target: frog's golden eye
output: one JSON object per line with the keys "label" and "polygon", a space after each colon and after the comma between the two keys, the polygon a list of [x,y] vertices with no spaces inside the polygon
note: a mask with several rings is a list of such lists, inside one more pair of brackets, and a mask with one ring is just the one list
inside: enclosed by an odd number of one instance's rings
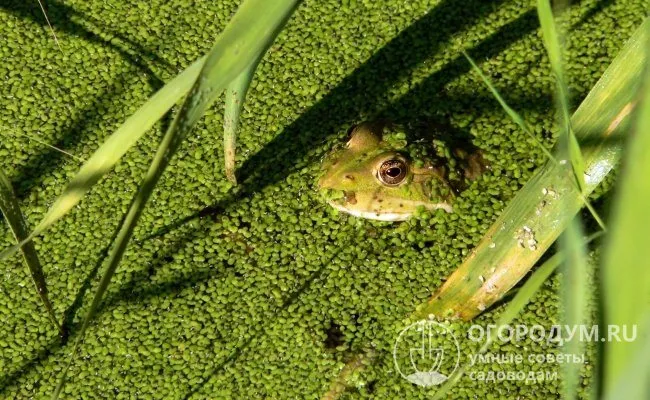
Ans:
{"label": "frog's golden eye", "polygon": [[379,167],[377,174],[378,178],[384,185],[391,186],[396,186],[402,183],[406,179],[408,170],[408,166],[406,162],[400,159],[390,159],[383,162]]}

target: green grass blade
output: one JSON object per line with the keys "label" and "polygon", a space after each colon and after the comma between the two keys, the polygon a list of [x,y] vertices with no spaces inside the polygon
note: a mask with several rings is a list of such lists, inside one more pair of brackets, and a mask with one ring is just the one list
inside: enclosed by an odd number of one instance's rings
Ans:
{"label": "green grass blade", "polygon": [[[538,147],[544,152],[548,159],[555,163],[558,163],[556,157],[539,141],[521,115],[511,108],[493,85],[489,79],[475,63],[471,57],[467,53],[463,52],[464,55],[467,59],[486,85],[508,115],[524,132],[528,134]],[[596,211],[584,195],[582,195],[583,202],[603,230],[606,229],[604,223]],[[581,154],[573,155],[570,152],[570,157],[579,157],[581,160]],[[580,187],[580,183],[576,180],[576,184]],[[572,134],[571,137],[576,138]],[[573,142],[577,144],[577,140]]]}
{"label": "green grass blade", "polygon": [[558,152],[561,160],[569,160],[576,183],[587,208],[603,230],[607,230],[604,223],[584,194],[585,188],[585,163],[578,140],[572,128],[569,106],[569,93],[565,78],[562,54],[562,48],[557,28],[553,16],[549,0],[538,0],[538,14],[544,43],[550,62],[552,71],[556,78],[556,88],[555,97],[560,118],[560,138]]}
{"label": "green grass blade", "polygon": [[621,142],[622,136],[630,124],[629,115],[636,105],[635,96],[645,61],[645,36],[650,20],[646,19],[642,25],[634,34],[574,114],[572,123],[579,141],[585,143],[583,154],[586,166],[585,175],[586,190],[583,194],[577,189],[574,178],[565,166],[550,161],[545,164],[518,193],[488,230],[467,258],[428,302],[418,308],[418,314],[425,317],[431,313],[441,318],[451,317],[471,319],[503,297],[529,270],[558,237],[584,204],[584,197],[596,187],[619,160],[622,147]]}
{"label": "green grass blade", "polygon": [[243,107],[244,100],[258,63],[255,62],[250,65],[231,82],[226,90],[225,108],[224,117],[224,147],[225,173],[228,180],[237,185],[235,170],[236,136],[239,123],[240,114]]}
{"label": "green grass blade", "polygon": [[41,0],[37,0],[44,17],[49,28],[51,32],[55,42],[60,51],[63,53],[63,51],[53,27],[50,22],[42,2]]}
{"label": "green grass blade", "polygon": [[273,34],[267,35],[264,50],[260,52],[257,58],[250,64],[236,77],[231,81],[226,90],[225,108],[224,117],[224,154],[225,174],[227,179],[231,182],[236,185],[237,181],[235,171],[236,137],[241,112],[251,82],[258,65],[264,55],[284,26],[287,20],[276,26]]}
{"label": "green grass blade", "polygon": [[[9,180],[0,170],[0,210],[4,216],[17,242],[21,241],[27,236],[28,228],[20,210],[19,204]],[[30,242],[26,245],[22,247],[22,252],[25,263],[29,270],[37,292],[51,320],[63,338],[64,334],[61,326],[58,322],[51,303],[48,296],[47,286],[40,262],[34,244]]]}
{"label": "green grass blade", "polygon": [[0,253],[0,261],[5,259],[16,251],[23,245],[42,233],[50,226],[68,213],[73,207],[79,203],[87,191],[116,164],[123,155],[175,104],[188,92],[200,72],[204,59],[200,58],[157,92],[130,117],[103,143],[83,165],[75,176],[50,208],[44,218],[28,236],[18,244],[7,249]]}
{"label": "green grass blade", "polygon": [[[555,270],[563,261],[565,257],[562,253],[556,253],[539,267],[525,282],[501,314],[495,326],[495,333],[502,326],[510,324],[514,319],[529,302],[542,285]],[[445,398],[449,390],[455,386],[468,368],[471,367],[471,361],[466,364],[461,366],[454,372],[440,389],[435,394],[433,398],[435,400]],[[487,339],[476,354],[482,354],[486,352],[493,342],[495,335],[487,335]]]}
{"label": "green grass blade", "polygon": [[[571,170],[576,182],[580,195],[584,197],[585,188],[584,171],[585,166],[579,144],[571,125],[569,106],[569,95],[564,73],[563,56],[559,33],[555,23],[549,0],[538,0],[538,12],[544,44],[548,55],[556,83],[555,99],[559,113],[560,139],[557,148],[560,160],[570,160]],[[560,248],[567,254],[567,258],[563,265],[563,273],[560,292],[560,297],[563,308],[563,325],[575,327],[585,323],[586,299],[588,295],[587,284],[587,274],[586,251],[583,245],[582,234],[582,223],[579,215],[573,218],[560,238]],[[563,373],[564,387],[563,399],[572,399],[576,398],[579,382],[580,364],[572,363],[564,363],[561,367]],[[579,355],[584,350],[581,343],[575,336],[572,339],[563,343],[563,353]]]}
{"label": "green grass blade", "polygon": [[[583,242],[583,231],[581,219],[578,214],[569,224],[560,238],[560,247],[567,256],[562,265],[563,274],[560,289],[560,297],[563,310],[563,325],[576,327],[586,323],[586,312],[587,300],[589,293],[587,279],[587,258],[586,249]],[[561,367],[563,371],[564,393],[563,398],[568,399],[576,398],[579,384],[581,363],[563,363]],[[564,342],[562,352],[566,354],[572,354],[579,356],[583,351],[583,343],[575,336]]]}
{"label": "green grass blade", "polygon": [[[650,398],[650,389],[647,383],[650,375],[650,365],[647,361],[648,349],[646,344],[650,337],[647,320],[648,308],[650,301],[650,249],[648,245],[648,228],[650,224],[650,214],[647,209],[650,202],[650,158],[647,153],[650,148],[650,66],[646,59],[645,75],[643,78],[644,88],[634,131],[626,146],[626,157],[612,215],[613,222],[606,250],[606,254],[601,271],[601,279],[605,325],[631,328],[635,324],[639,329],[636,341],[607,341],[604,348],[603,390],[613,398]],[[645,378],[633,382],[628,379],[627,368],[641,352],[646,355],[646,361],[636,373]],[[645,23],[646,40],[642,43],[647,55],[650,42],[650,26]],[[630,381],[628,385],[619,385],[624,380]]]}
{"label": "green grass blade", "polygon": [[[566,254],[562,252],[558,252],[551,257],[535,270],[517,292],[500,315],[494,327],[494,331],[498,332],[501,327],[510,324],[532,299],[544,282],[548,279],[558,266],[567,261]],[[471,367],[471,362],[460,367],[450,376],[448,380],[435,395],[433,399],[439,399],[444,398],[445,394],[458,382],[468,368]],[[483,354],[488,350],[497,335],[487,335],[486,342],[482,345],[477,354]],[[598,232],[585,239],[580,239],[581,246],[584,246],[602,235],[603,232]]]}
{"label": "green grass blade", "polygon": [[32,135],[27,134],[10,130],[7,130],[7,132],[13,135],[18,136],[23,136],[31,140],[40,144],[74,159],[83,163],[85,160],[81,158],[76,156],[73,154],[55,146],[51,145],[48,143],[39,139],[39,138]]}
{"label": "green grass blade", "polygon": [[[564,75],[563,59],[559,36],[552,12],[549,0],[538,0],[537,6],[543,41],[549,57],[551,67],[556,79],[556,93],[555,97],[557,102],[560,116],[561,135],[566,136],[566,144],[568,152],[566,155],[570,157],[571,163],[576,180],[581,192],[584,192],[585,187],[584,174],[585,167],[579,144],[571,127],[571,120],[569,108],[569,96],[568,89]],[[565,155],[563,150],[562,148],[561,154]]]}
{"label": "green grass blade", "polygon": [[270,2],[263,0],[247,0],[240,7],[209,53],[198,77],[171,125],[165,134],[140,188],[131,205],[116,237],[115,243],[108,256],[108,265],[78,334],[71,357],[58,383],[52,398],[57,399],[64,386],[67,373],[86,330],[94,317],[126,248],[145,205],[164,170],[187,134],[209,106],[224,89],[229,82],[234,79],[249,65],[259,58],[277,34],[297,5],[297,0],[290,0]]}
{"label": "green grass blade", "polygon": [[[650,358],[650,342],[646,335],[646,340],[640,340],[636,347],[637,351],[633,352],[625,362],[620,373],[620,377],[615,381],[610,383],[613,384],[602,397],[607,400],[630,399],[647,399],[650,394],[646,384],[644,388],[644,383],[648,382],[648,361]],[[650,312],[645,312],[642,323],[638,325],[641,331],[646,333],[650,331]]]}
{"label": "green grass blade", "polygon": [[545,154],[549,159],[555,161],[555,158],[552,154],[537,138],[523,118],[520,114],[510,107],[489,79],[475,63],[471,57],[467,53],[463,51],[463,54],[480,77],[507,114],[524,132],[528,134],[535,143]]}

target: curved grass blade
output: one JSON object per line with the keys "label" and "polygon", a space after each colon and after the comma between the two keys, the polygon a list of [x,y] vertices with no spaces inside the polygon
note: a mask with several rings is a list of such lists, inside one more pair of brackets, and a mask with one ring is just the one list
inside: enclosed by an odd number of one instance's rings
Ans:
{"label": "curved grass blade", "polygon": [[[636,340],[630,342],[623,340],[611,340],[605,343],[602,375],[603,379],[603,392],[612,398],[650,398],[650,388],[647,381],[650,376],[650,365],[647,360],[650,355],[650,350],[647,344],[650,337],[650,327],[648,319],[648,306],[650,302],[650,249],[648,245],[648,228],[650,224],[650,214],[647,209],[650,202],[650,158],[647,153],[650,148],[650,64],[648,56],[650,43],[650,24],[645,24],[646,41],[642,42],[646,55],[645,77],[643,75],[644,89],[641,93],[642,102],[638,110],[635,129],[626,146],[626,158],[622,170],[622,176],[612,214],[613,222],[601,271],[601,283],[603,298],[604,325],[621,329],[627,328],[629,337],[631,329],[639,329]],[[643,354],[646,362],[634,373],[644,378],[637,381],[630,380],[628,366],[633,364],[638,354]],[[628,381],[628,385],[620,383]]]}
{"label": "curved grass blade", "polygon": [[297,5],[298,0],[287,0],[270,2],[266,0],[247,0],[240,7],[207,56],[201,72],[169,128],[165,134],[147,173],[129,209],[108,257],[108,265],[79,331],[72,353],[59,381],[52,398],[57,399],[65,383],[67,373],[86,330],[97,311],[104,295],[127,246],[140,216],[158,180],[185,137],[208,107],[225,88],[228,83],[236,77],[268,48],[268,43],[274,39]]}
{"label": "curved grass blade", "polygon": [[560,138],[558,150],[559,155],[562,160],[570,160],[574,177],[585,205],[602,229],[607,230],[604,223],[585,195],[585,181],[584,177],[585,163],[578,140],[572,128],[569,106],[569,93],[565,78],[562,55],[562,48],[550,5],[549,0],[538,0],[538,13],[544,44],[548,54],[552,70],[556,78],[556,87],[555,98],[560,118]]}
{"label": "curved grass blade", "polygon": [[[584,192],[585,188],[584,173],[585,168],[579,144],[575,135],[572,129],[569,107],[569,96],[568,89],[564,75],[562,52],[559,36],[552,12],[549,0],[538,0],[537,5],[538,14],[541,28],[543,41],[549,58],[551,67],[556,79],[556,91],[555,96],[560,116],[561,136],[565,136],[567,149],[568,153],[566,155],[570,157],[573,170],[580,192]],[[561,147],[562,154],[566,150]]]}
{"label": "curved grass blade", "polygon": [[50,208],[43,219],[27,237],[18,244],[8,248],[0,253],[0,261],[5,259],[35,237],[43,233],[46,229],[68,213],[73,207],[79,203],[87,191],[116,164],[123,155],[175,104],[187,93],[196,79],[204,62],[204,57],[195,62],[157,92],[117,129],[92,155],[83,165],[72,180]]}
{"label": "curved grass blade", "polygon": [[48,26],[53,36],[55,42],[60,51],[63,53],[63,50],[60,44],[53,27],[52,26],[47,15],[43,4],[41,0],[37,0],[45,19]]}
{"label": "curved grass blade", "polygon": [[19,136],[23,136],[42,145],[59,152],[80,162],[84,162],[85,160],[73,154],[55,146],[51,145],[47,142],[43,141],[36,137],[28,134],[17,132],[8,129],[8,133]]}
{"label": "curved grass blade", "polygon": [[[508,105],[498,91],[493,85],[489,79],[475,63],[471,57],[467,53],[463,51],[464,55],[473,68],[479,75],[483,81],[508,115],[524,132],[528,134],[535,143],[544,153],[550,161],[557,164],[558,162],[555,156],[539,141],[521,115]],[[581,196],[585,205],[599,225],[604,230],[606,230],[605,224],[583,193],[581,193]],[[580,188],[579,183],[576,179],[576,185]]]}
{"label": "curved grass blade", "polygon": [[236,137],[241,111],[254,74],[261,59],[285,25],[288,18],[275,27],[274,32],[266,37],[266,42],[262,51],[260,51],[256,59],[251,63],[236,77],[230,82],[226,90],[224,118],[224,161],[226,178],[236,186],[237,182],[235,171]]}
{"label": "curved grass blade", "polygon": [[[580,194],[584,196],[585,187],[584,170],[584,162],[578,141],[572,129],[569,108],[569,94],[564,72],[562,47],[560,43],[560,34],[555,23],[549,0],[538,0],[537,6],[543,40],[555,78],[556,85],[555,98],[559,113],[560,135],[557,151],[561,160],[570,160],[573,174]],[[562,319],[565,326],[578,327],[586,322],[586,299],[588,295],[586,250],[582,244],[582,221],[578,214],[568,225],[565,231],[561,234],[559,242],[560,248],[567,253],[568,257],[562,268],[564,273],[561,281],[560,296],[563,312]],[[563,363],[561,367],[564,379],[563,398],[572,400],[576,397],[579,384],[581,365],[576,363]],[[583,347],[582,343],[575,336],[563,343],[563,353],[578,355],[582,353]]]}
{"label": "curved grass blade", "polygon": [[[556,253],[539,267],[525,282],[501,314],[497,322],[494,326],[494,331],[498,332],[500,327],[510,324],[514,319],[524,308],[543,284],[564,260],[564,255],[561,253]],[[467,369],[471,366],[471,362],[459,367],[436,393],[433,398],[435,400],[444,398],[448,392],[462,377]],[[483,354],[488,350],[497,335],[488,335],[484,343],[476,354]]]}
{"label": "curved grass blade", "polygon": [[[509,302],[507,306],[500,315],[496,323],[492,328],[495,332],[499,332],[500,328],[510,324],[531,300],[543,284],[560,265],[567,261],[566,253],[560,251],[548,259],[538,268],[534,271]],[[471,362],[460,367],[450,376],[448,380],[435,395],[433,399],[441,399],[460,379],[471,365]],[[492,334],[487,336],[485,343],[484,343],[476,354],[483,354],[488,350],[497,335]],[[585,239],[580,238],[580,246],[584,246],[601,236],[605,232],[601,231],[596,233]]]}
{"label": "curved grass blade", "polygon": [[586,167],[585,174],[585,192],[581,193],[577,188],[569,166],[548,161],[515,196],[467,258],[429,301],[418,308],[417,314],[425,317],[430,314],[442,317],[471,319],[503,297],[531,268],[562,232],[584,204],[583,198],[597,186],[619,160],[622,147],[621,141],[630,121],[629,114],[635,108],[638,83],[641,77],[646,56],[644,49],[646,31],[650,23],[650,19],[646,19],[642,25],[634,34],[574,114],[572,124],[579,139],[584,144],[583,153]]}
{"label": "curved grass blade", "polygon": [[521,115],[509,106],[489,79],[475,63],[471,57],[463,50],[463,54],[475,71],[480,77],[496,99],[509,116],[524,132],[528,134],[535,143],[544,153],[548,158],[550,160],[557,162],[552,153],[539,141]]}
{"label": "curved grass blade", "polygon": [[[0,170],[0,208],[17,242],[19,242],[27,236],[28,228],[20,210],[19,204],[8,178]],[[22,252],[25,263],[29,270],[37,292],[51,320],[58,330],[61,337],[64,337],[64,332],[56,317],[51,303],[48,296],[48,292],[46,283],[40,262],[34,244],[31,242],[22,247]]]}
{"label": "curved grass blade", "polygon": [[226,90],[226,94],[224,118],[224,149],[225,173],[228,180],[234,184],[237,184],[235,169],[236,136],[239,123],[240,114],[243,107],[244,100],[254,73],[258,63],[256,61],[250,65],[231,82]]}

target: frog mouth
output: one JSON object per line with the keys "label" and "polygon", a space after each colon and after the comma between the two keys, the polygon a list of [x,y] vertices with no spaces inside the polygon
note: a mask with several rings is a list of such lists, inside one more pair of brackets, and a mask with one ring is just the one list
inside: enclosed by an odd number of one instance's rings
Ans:
{"label": "frog mouth", "polygon": [[338,210],[349,214],[355,217],[378,220],[383,221],[403,221],[409,218],[413,214],[412,212],[406,213],[402,213],[386,212],[380,213],[369,211],[364,211],[356,209],[349,208],[335,201],[331,200],[327,203],[334,208]]}
{"label": "frog mouth", "polygon": [[[404,221],[410,218],[414,213],[414,211],[406,212],[387,212],[365,211],[353,207],[349,207],[334,200],[328,200],[327,203],[334,208],[338,210],[349,214],[356,217],[391,222]],[[453,210],[452,206],[447,203],[431,203],[429,204],[422,204],[426,209],[433,210],[440,208],[451,213]]]}

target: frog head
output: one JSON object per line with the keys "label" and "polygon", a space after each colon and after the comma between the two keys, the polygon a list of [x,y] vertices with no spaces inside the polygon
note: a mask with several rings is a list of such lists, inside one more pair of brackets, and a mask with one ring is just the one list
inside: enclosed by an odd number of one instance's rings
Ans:
{"label": "frog head", "polygon": [[419,206],[428,209],[443,209],[448,212],[452,211],[451,201],[453,194],[450,186],[445,178],[444,167],[438,166],[420,152],[410,150],[407,146],[404,133],[385,132],[385,124],[364,122],[352,128],[349,139],[345,145],[332,151],[324,160],[323,171],[318,183],[321,192],[329,204],[339,210],[358,217],[387,221],[400,221],[410,218]]}

